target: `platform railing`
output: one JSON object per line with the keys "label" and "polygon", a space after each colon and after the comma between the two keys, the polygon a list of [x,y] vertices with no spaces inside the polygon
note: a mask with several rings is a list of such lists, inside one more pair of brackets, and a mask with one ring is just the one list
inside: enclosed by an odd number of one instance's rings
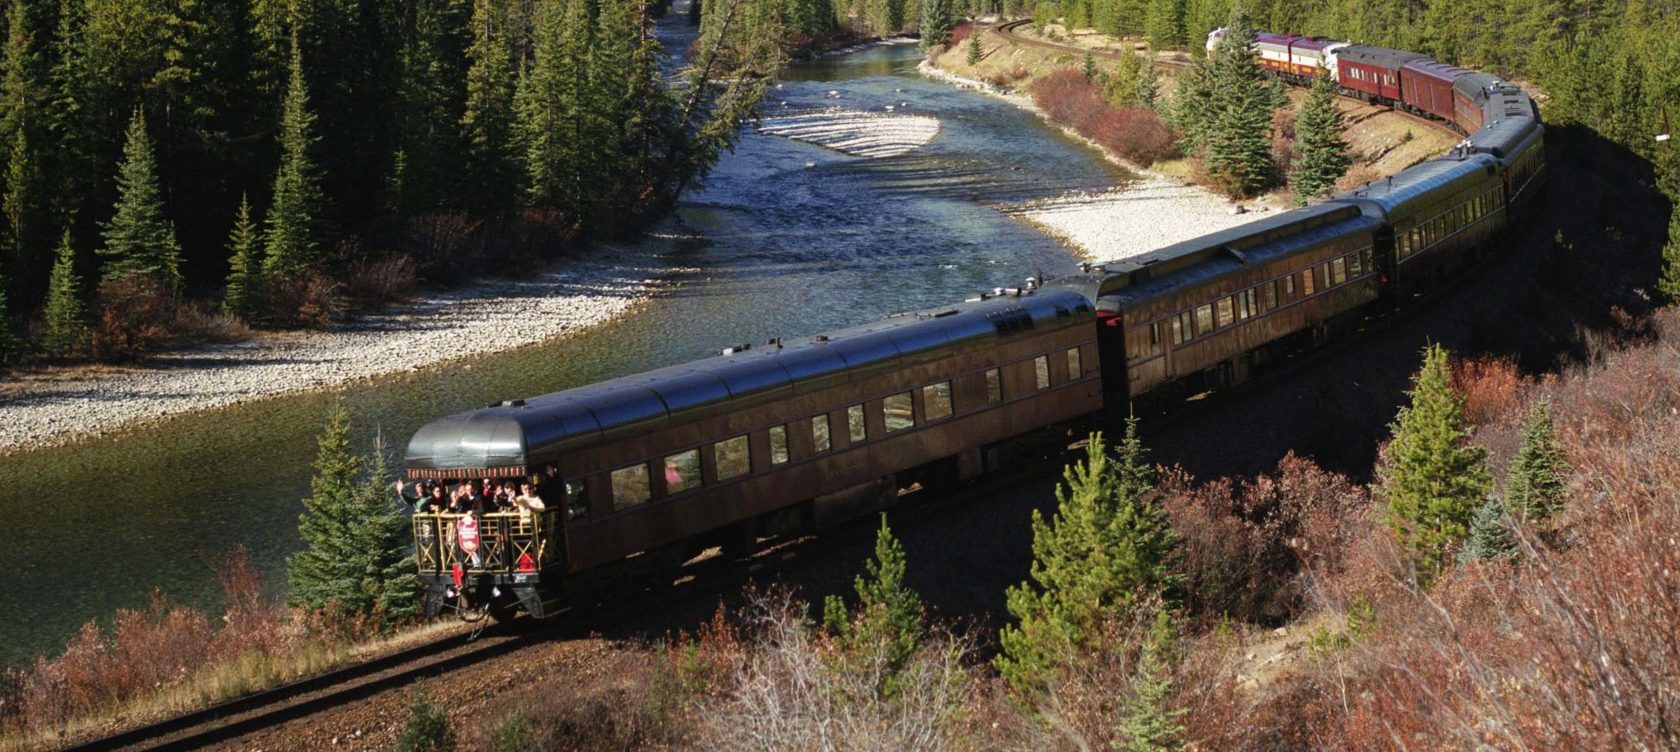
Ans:
{"label": "platform railing", "polygon": [[[560,515],[541,512],[514,512],[477,513],[417,512],[412,519],[417,568],[421,574],[451,574],[458,563],[465,574],[513,574],[538,572],[554,562],[559,553],[558,524]],[[476,528],[476,545],[463,546],[461,532],[468,517]],[[470,542],[475,536],[466,536]]]}

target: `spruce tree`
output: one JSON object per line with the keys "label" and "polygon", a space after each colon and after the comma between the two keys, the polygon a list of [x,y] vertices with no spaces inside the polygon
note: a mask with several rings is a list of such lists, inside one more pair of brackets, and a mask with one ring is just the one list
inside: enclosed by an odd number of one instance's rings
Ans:
{"label": "spruce tree", "polygon": [[1081,68],[1081,74],[1086,82],[1091,82],[1095,80],[1098,74],[1093,54],[1087,50],[1083,57]]}
{"label": "spruce tree", "polygon": [[1161,752],[1179,749],[1178,738],[1185,728],[1178,720],[1186,711],[1170,706],[1172,687],[1170,654],[1173,648],[1174,630],[1170,614],[1164,609],[1156,611],[1156,616],[1139,650],[1137,666],[1130,685],[1131,693],[1124,706],[1120,729],[1126,739],[1117,748],[1129,752]]}
{"label": "spruce tree", "polygon": [[1447,353],[1438,344],[1424,350],[1424,362],[1413,381],[1409,405],[1401,409],[1392,428],[1392,440],[1385,446],[1378,471],[1379,493],[1386,503],[1386,521],[1401,542],[1412,554],[1420,581],[1429,582],[1447,559],[1450,549],[1465,539],[1473,512],[1485,499],[1491,486],[1483,448],[1470,442],[1470,431],[1465,425],[1463,399],[1450,388]]}
{"label": "spruce tree", "polygon": [[464,112],[467,69],[466,55],[469,3],[464,0],[412,0],[412,18],[401,56],[401,82],[398,95],[401,116],[398,125],[398,169],[394,179],[397,216],[408,217],[436,210],[453,203],[459,191],[464,143],[461,128]]}
{"label": "spruce tree", "polygon": [[0,267],[0,368],[12,366],[21,361],[24,353],[24,344],[15,331],[7,297],[8,280],[5,275],[2,267]]}
{"label": "spruce tree", "polygon": [[475,212],[496,216],[510,214],[517,209],[519,178],[513,148],[511,129],[514,123],[513,97],[515,80],[506,11],[502,0],[475,0],[471,22],[472,42],[467,51],[470,64],[466,81],[467,96],[461,126],[466,145],[464,205]]}
{"label": "spruce tree", "polygon": [[43,315],[44,328],[40,343],[43,350],[53,357],[68,357],[82,353],[88,345],[90,334],[80,278],[76,270],[76,254],[71,233],[65,230],[58,249],[56,260],[52,268]]}
{"label": "spruce tree", "polygon": [[229,240],[230,261],[222,310],[226,313],[252,323],[260,321],[264,308],[263,272],[261,238],[256,224],[251,217],[248,197],[243,196]]}
{"label": "spruce tree", "polygon": [[1671,303],[1680,303],[1680,211],[1672,211],[1668,231],[1668,240],[1662,251],[1662,271],[1657,286],[1659,291]]}
{"label": "spruce tree", "polygon": [[1101,621],[1131,607],[1139,596],[1160,593],[1174,584],[1170,571],[1175,540],[1163,511],[1150,496],[1155,482],[1132,419],[1117,452],[1109,452],[1099,433],[1091,437],[1085,460],[1069,466],[1064,473],[1064,485],[1057,489],[1058,508],[1049,522],[1034,510],[1031,581],[1008,589],[1007,609],[1020,623],[1005,627],[1000,634],[1001,653],[996,660],[998,670],[1018,692],[1039,691],[1061,658],[1095,638]]}
{"label": "spruce tree", "polygon": [[586,194],[593,173],[590,167],[599,147],[589,126],[592,115],[585,111],[589,93],[588,38],[591,29],[585,0],[549,0],[540,8],[533,40],[533,55],[520,83],[519,121],[525,153],[528,200],[534,207],[556,210],[575,222],[585,215]]}
{"label": "spruce tree", "polygon": [[1461,558],[1465,560],[1477,559],[1490,560],[1515,554],[1518,546],[1512,535],[1510,513],[1505,503],[1496,495],[1490,495],[1476,508],[1469,525],[1468,536]]}
{"label": "spruce tree", "polygon": [[173,224],[165,215],[155,159],[143,111],[136,109],[127,132],[123,159],[117,175],[118,197],[113,216],[103,227],[104,247],[99,251],[103,257],[102,278],[108,282],[137,276],[149,278],[169,289],[178,291],[181,283],[181,252]]}
{"label": "spruce tree", "polygon": [[1297,204],[1304,205],[1311,199],[1326,197],[1352,164],[1347,144],[1343,139],[1345,128],[1344,114],[1335,102],[1336,86],[1328,76],[1320,76],[1315,81],[1309,96],[1296,118],[1296,131],[1301,153],[1293,166],[1290,182]]}
{"label": "spruce tree", "polygon": [[314,130],[315,116],[311,108],[299,45],[294,38],[290,60],[288,83],[283,103],[279,134],[281,154],[265,229],[263,266],[266,277],[289,280],[303,273],[324,271],[328,260],[323,252],[318,223],[319,213],[324,203],[313,153],[316,141]]}
{"label": "spruce tree", "polygon": [[1147,10],[1146,33],[1152,49],[1174,49],[1185,46],[1184,16],[1185,12],[1184,0],[1150,0]]}
{"label": "spruce tree", "polygon": [[1160,105],[1160,88],[1159,75],[1154,60],[1153,51],[1149,55],[1149,61],[1142,71],[1137,89],[1137,96],[1138,104],[1151,110],[1159,111]]}
{"label": "spruce tree", "polygon": [[967,41],[966,64],[971,68],[977,66],[982,59],[983,51],[981,41],[980,42],[981,31],[978,27],[971,30]]}
{"label": "spruce tree", "polygon": [[1509,468],[1503,495],[1512,514],[1525,521],[1542,524],[1563,507],[1566,478],[1571,470],[1566,457],[1559,445],[1547,402],[1542,399],[1532,404],[1523,429],[1521,445]]}
{"label": "spruce tree", "polygon": [[1275,166],[1271,152],[1270,133],[1273,114],[1279,104],[1280,90],[1269,84],[1256,62],[1252,46],[1256,34],[1241,10],[1233,12],[1227,32],[1214,47],[1208,72],[1211,77],[1211,97],[1203,102],[1212,106],[1200,115],[1188,113],[1205,121],[1196,127],[1197,141],[1202,151],[1204,169],[1234,198],[1253,196],[1270,187],[1275,179]]}
{"label": "spruce tree", "polygon": [[0,250],[10,257],[13,280],[23,297],[20,303],[33,302],[48,263],[51,239],[48,199],[50,195],[43,147],[48,143],[45,112],[48,95],[48,29],[54,9],[48,0],[12,0],[4,22],[5,35],[0,42],[0,169]]}
{"label": "spruce tree", "polygon": [[417,611],[418,589],[409,547],[407,519],[392,494],[381,447],[377,447],[373,461],[353,453],[350,444],[350,421],[342,403],[335,405],[324,432],[320,435],[311,495],[305,500],[298,530],[307,548],[288,557],[291,604],[340,619],[374,618],[386,629]]}
{"label": "spruce tree", "polygon": [[926,54],[944,43],[955,23],[952,6],[953,0],[921,0],[920,37],[919,47]]}
{"label": "spruce tree", "polygon": [[883,513],[877,535],[874,558],[866,563],[867,576],[856,576],[854,587],[858,600],[854,617],[839,595],[831,595],[825,600],[824,625],[852,656],[867,656],[884,652],[887,669],[886,684],[878,689],[889,692],[893,676],[906,665],[918,648],[925,633],[923,605],[917,593],[905,583],[906,559],[902,545],[893,535]]}

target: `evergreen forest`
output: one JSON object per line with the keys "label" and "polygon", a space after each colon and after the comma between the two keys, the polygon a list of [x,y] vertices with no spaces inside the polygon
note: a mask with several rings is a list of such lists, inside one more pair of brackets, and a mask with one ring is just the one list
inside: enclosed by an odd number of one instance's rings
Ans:
{"label": "evergreen forest", "polygon": [[330,313],[343,281],[371,269],[435,280],[512,261],[533,261],[587,238],[624,236],[670,208],[680,191],[703,178],[755,107],[772,60],[750,24],[727,22],[755,11],[750,3],[728,0],[705,12],[715,29],[678,69],[654,36],[653,21],[664,3],[631,0],[0,0],[0,268],[1,354],[17,358],[25,334],[47,355],[119,355],[148,333],[111,324],[141,318],[166,329],[180,301],[219,302],[225,312],[256,325],[301,326]]}

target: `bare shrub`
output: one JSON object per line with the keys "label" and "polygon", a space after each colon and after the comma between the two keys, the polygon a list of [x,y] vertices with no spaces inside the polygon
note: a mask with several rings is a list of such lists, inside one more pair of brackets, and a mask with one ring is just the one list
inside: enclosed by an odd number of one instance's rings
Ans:
{"label": "bare shrub", "polygon": [[137,357],[157,347],[172,336],[171,325],[175,317],[176,298],[167,287],[147,278],[135,276],[101,283],[96,298],[97,320],[92,332],[91,348],[95,357],[102,360],[123,360]]}
{"label": "bare shrub", "polygon": [[448,279],[481,268],[483,245],[478,236],[482,221],[457,213],[435,213],[415,217],[405,223],[402,234],[402,248],[417,267],[418,271],[429,278]]}
{"label": "bare shrub", "polygon": [[1181,540],[1183,587],[1188,604],[1205,622],[1227,617],[1247,622],[1276,624],[1298,612],[1305,604],[1301,560],[1316,559],[1321,567],[1334,566],[1343,554],[1347,536],[1343,524],[1349,513],[1368,504],[1364,493],[1344,477],[1320,470],[1314,463],[1291,454],[1280,461],[1276,474],[1238,483],[1227,478],[1197,485],[1183,472],[1168,472],[1162,482],[1164,503],[1176,534]]}
{"label": "bare shrub", "polygon": [[1081,72],[1068,67],[1053,72],[1037,80],[1033,86],[1034,103],[1052,120],[1071,128],[1109,150],[1132,162],[1147,165],[1172,155],[1175,147],[1171,132],[1154,112],[1146,108],[1116,108],[1110,105],[1101,84],[1086,80]]}
{"label": "bare shrub", "polygon": [[[287,624],[289,611],[262,598],[262,580],[240,548],[213,561],[228,604],[219,623],[201,611],[171,602],[155,591],[145,609],[118,609],[108,630],[101,629],[97,621],[87,621],[58,658],[40,658],[30,667],[10,674],[11,698],[0,706],[0,726],[23,737],[49,734],[68,727],[73,721],[94,717],[148,697],[160,696],[201,681],[209,674],[238,664],[253,654],[276,655],[295,648],[301,633]],[[218,678],[210,684],[220,690],[232,686]],[[221,699],[228,695],[217,693],[205,699]],[[247,689],[254,681],[235,682]]]}
{"label": "bare shrub", "polygon": [[248,338],[251,333],[249,326],[237,317],[228,315],[213,301],[182,301],[173,311],[170,341],[179,343],[230,342]]}
{"label": "bare shrub", "polygon": [[881,693],[881,673],[890,670],[888,650],[876,649],[872,660],[840,659],[836,643],[807,620],[804,605],[783,592],[755,598],[745,613],[748,647],[739,668],[695,714],[701,723],[694,746],[705,749],[935,750],[958,746],[967,728],[960,722],[969,678],[962,662],[972,649],[968,641],[947,632],[936,633],[898,672],[893,693]]}
{"label": "bare shrub", "polygon": [[413,290],[417,281],[417,268],[412,258],[404,254],[391,255],[357,260],[351,264],[345,279],[345,291],[352,300],[361,305],[371,305],[401,300]]}
{"label": "bare shrub", "polygon": [[1483,356],[1476,359],[1455,359],[1451,364],[1451,387],[1465,400],[1465,418],[1473,425],[1488,425],[1512,414],[1522,407],[1522,394],[1525,382],[1513,360],[1491,356]]}
{"label": "bare shrub", "polygon": [[984,78],[987,83],[997,88],[1006,90],[1010,88],[1016,83],[1028,77],[1031,73],[1023,66],[1016,66],[1015,68],[1005,71],[1000,71]]}
{"label": "bare shrub", "polygon": [[265,288],[271,323],[282,328],[309,328],[326,329],[346,312],[346,301],[341,283],[325,275],[309,272],[293,278],[270,281]]}
{"label": "bare shrub", "polygon": [[634,650],[611,650],[590,663],[597,681],[580,682],[573,676],[558,676],[519,689],[516,705],[492,725],[470,729],[463,734],[466,749],[491,749],[498,737],[516,742],[512,748],[542,752],[549,750],[585,752],[669,747],[681,739],[693,721],[683,713],[682,699],[673,670],[656,653]]}

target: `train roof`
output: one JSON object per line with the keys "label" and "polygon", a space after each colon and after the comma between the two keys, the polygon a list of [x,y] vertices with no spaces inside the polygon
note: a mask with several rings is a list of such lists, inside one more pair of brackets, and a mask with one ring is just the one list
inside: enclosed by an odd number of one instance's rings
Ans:
{"label": "train roof", "polygon": [[1310,50],[1315,51],[1322,50],[1334,42],[1330,39],[1322,37],[1310,37],[1291,34],[1263,33],[1256,34],[1256,44],[1269,44],[1299,50]]}
{"label": "train roof", "polygon": [[1187,279],[1210,280],[1285,252],[1287,239],[1307,236],[1324,227],[1375,227],[1376,221],[1365,219],[1358,207],[1328,203],[1287,212],[1171,245],[1148,253],[1094,266],[1080,274],[1055,280],[1052,284],[1068,287],[1093,300],[1124,301],[1123,307],[1157,295],[1163,287],[1183,284]]}
{"label": "train roof", "polygon": [[1444,63],[1421,56],[1417,59],[1409,60],[1402,64],[1402,68],[1438,81],[1456,83],[1461,77],[1471,74],[1468,70],[1450,64]]}
{"label": "train roof", "polygon": [[1541,137],[1542,131],[1539,123],[1533,118],[1519,115],[1490,122],[1482,128],[1470,135],[1467,141],[1472,151],[1489,155],[1507,164],[1512,159],[1526,151],[1529,146]]}
{"label": "train roof", "polygon": [[800,343],[730,350],[719,356],[439,418],[421,427],[409,442],[404,465],[412,477],[476,477],[482,475],[520,475],[557,460],[566,452],[658,428],[672,421],[740,409],[772,399],[828,387],[886,367],[898,368],[969,344],[986,345],[1017,334],[1069,325],[1094,315],[1088,299],[1070,290],[1050,288],[1017,296],[1006,295],[904,314],[816,336]]}
{"label": "train roof", "polygon": [[1426,56],[1418,53],[1367,45],[1351,44],[1339,49],[1336,54],[1338,60],[1345,60],[1392,70],[1396,70],[1409,61],[1426,58]]}
{"label": "train roof", "polygon": [[1498,163],[1494,158],[1485,154],[1472,153],[1429,160],[1407,169],[1392,177],[1371,182],[1356,190],[1337,194],[1330,203],[1362,206],[1386,222],[1396,217],[1404,217],[1435,203],[1459,188],[1467,188],[1497,173]]}

